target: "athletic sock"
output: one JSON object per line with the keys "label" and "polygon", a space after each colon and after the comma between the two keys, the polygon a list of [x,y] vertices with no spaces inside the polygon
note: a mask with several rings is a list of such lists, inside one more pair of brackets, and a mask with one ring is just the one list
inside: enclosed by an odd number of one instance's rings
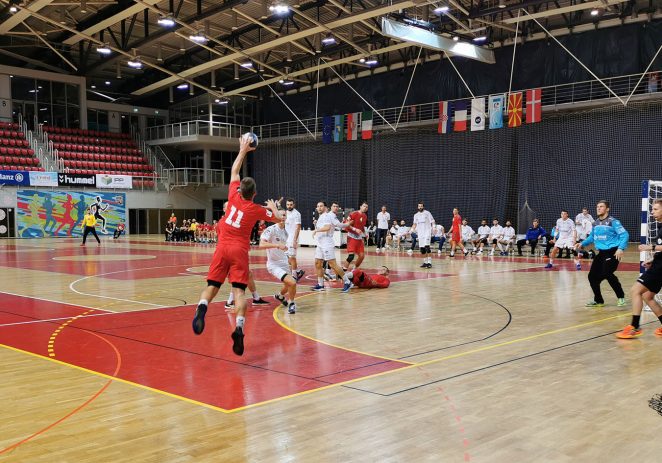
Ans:
{"label": "athletic sock", "polygon": [[345,276],[350,280],[352,280],[354,276],[353,272],[352,271],[348,271],[350,272],[345,273]]}
{"label": "athletic sock", "polygon": [[236,319],[236,327],[242,328],[243,329],[245,321],[245,317],[241,316],[237,316]]}
{"label": "athletic sock", "polygon": [[324,284],[324,278],[319,278],[318,276],[318,284],[319,286],[323,286]]}
{"label": "athletic sock", "polygon": [[342,278],[343,282],[346,284],[350,283],[350,281],[347,275],[347,273],[345,273]]}
{"label": "athletic sock", "polygon": [[258,294],[257,290],[253,292],[252,291],[252,295],[254,300],[258,300],[260,299],[260,295]]}
{"label": "athletic sock", "polygon": [[227,304],[230,305],[234,303],[234,293],[231,291],[227,300]]}
{"label": "athletic sock", "polygon": [[198,305],[202,305],[207,306],[209,305],[208,301],[204,299],[201,299],[198,304]]}
{"label": "athletic sock", "polygon": [[[634,328],[637,329],[640,327],[640,320],[641,316],[639,315],[633,315],[632,318],[632,323],[631,323]],[[662,320],[661,321],[662,323]]]}

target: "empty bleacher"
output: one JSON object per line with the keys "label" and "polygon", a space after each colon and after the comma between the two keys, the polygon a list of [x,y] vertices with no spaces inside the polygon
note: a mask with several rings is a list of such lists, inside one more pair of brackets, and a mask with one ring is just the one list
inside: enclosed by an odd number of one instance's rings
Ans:
{"label": "empty bleacher", "polygon": [[26,138],[24,133],[19,129],[19,125],[15,123],[4,122],[0,122],[0,170],[42,171],[44,170],[40,165],[39,161],[34,155],[34,151],[30,148],[30,144]]}
{"label": "empty bleacher", "polygon": [[[58,156],[67,172],[82,174],[98,174],[131,175],[135,177],[155,177],[156,175],[153,168],[128,134],[69,128],[52,127],[44,126],[43,130],[48,134],[49,140],[53,142],[53,146],[58,152]],[[134,179],[134,186],[154,186],[154,180],[144,179]]]}

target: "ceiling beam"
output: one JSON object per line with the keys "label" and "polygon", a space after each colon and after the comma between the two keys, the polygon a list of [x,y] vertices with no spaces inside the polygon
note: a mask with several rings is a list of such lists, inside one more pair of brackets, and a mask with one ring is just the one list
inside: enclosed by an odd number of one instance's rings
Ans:
{"label": "ceiling beam", "polygon": [[0,35],[5,34],[24,21],[29,18],[32,12],[36,12],[52,3],[53,0],[36,0],[24,9],[18,11],[12,15],[6,20],[0,24]]}
{"label": "ceiling beam", "polygon": [[[549,10],[537,13],[529,14],[519,17],[519,21],[522,22],[534,19],[552,16],[553,15],[559,15],[570,12],[596,8],[604,8],[606,4],[601,1],[597,0]],[[615,5],[628,1],[630,0],[606,0],[607,5]],[[506,24],[514,24],[518,22],[518,18],[510,18],[501,21]]]}
{"label": "ceiling beam", "polygon": [[[244,55],[255,55],[276,47],[286,44],[294,40],[299,40],[309,36],[323,32],[327,30],[358,22],[372,17],[384,15],[394,11],[415,6],[424,2],[420,0],[405,0],[400,2],[396,2],[382,6],[366,10],[344,18],[334,21],[328,23],[324,26],[317,26],[284,36],[278,37],[272,40],[243,50],[242,53],[230,53],[224,57],[211,60],[205,63],[180,72],[179,75],[189,78],[205,73],[217,68],[227,65],[233,61],[240,58]],[[169,77],[132,92],[132,96],[140,96],[157,91],[164,87],[172,85],[179,80],[175,77]]]}

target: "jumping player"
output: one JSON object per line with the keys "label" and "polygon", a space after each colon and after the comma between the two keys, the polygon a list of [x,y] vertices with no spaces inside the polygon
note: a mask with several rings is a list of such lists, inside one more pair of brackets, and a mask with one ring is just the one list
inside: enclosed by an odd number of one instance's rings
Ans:
{"label": "jumping player", "polygon": [[253,227],[258,220],[268,220],[277,222],[281,220],[275,202],[271,199],[266,201],[266,208],[261,207],[253,202],[256,192],[256,184],[252,177],[240,178],[240,170],[247,154],[255,149],[250,147],[252,137],[243,135],[240,139],[240,150],[232,166],[228,197],[229,212],[220,224],[219,238],[207,278],[207,286],[202,293],[192,324],[194,333],[198,335],[203,332],[205,324],[204,318],[209,304],[217,294],[223,281],[228,277],[233,289],[237,306],[236,327],[231,336],[233,340],[233,352],[240,356],[244,351],[244,332],[246,305],[244,295],[248,280],[248,255],[250,244],[250,235]]}

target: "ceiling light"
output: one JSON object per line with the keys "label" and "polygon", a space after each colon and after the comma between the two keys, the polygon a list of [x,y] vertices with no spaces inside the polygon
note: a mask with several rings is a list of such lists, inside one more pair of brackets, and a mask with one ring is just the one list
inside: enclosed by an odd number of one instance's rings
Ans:
{"label": "ceiling light", "polygon": [[112,51],[107,44],[105,44],[97,46],[96,51],[101,54],[106,56],[111,54],[113,52]]}
{"label": "ceiling light", "polygon": [[473,38],[473,41],[476,42],[482,42],[487,40],[487,37],[485,36],[480,36]]}
{"label": "ceiling light", "polygon": [[111,85],[111,81],[105,81],[105,85]]}
{"label": "ceiling light", "polygon": [[12,13],[12,14],[17,12],[18,10],[18,9],[15,5],[11,5],[9,8],[10,13]]}
{"label": "ceiling light", "polygon": [[360,64],[361,63],[365,63],[366,61],[367,60],[363,57],[359,59]]}
{"label": "ceiling light", "polygon": [[329,35],[322,39],[322,43],[325,45],[331,45],[336,43],[336,42],[335,38],[331,35]]}
{"label": "ceiling light", "polygon": [[253,63],[249,61],[244,63],[243,64],[242,62],[241,67],[246,68],[251,68],[253,67]]}
{"label": "ceiling light", "polygon": [[91,85],[92,90],[93,89],[96,89],[96,85]]}
{"label": "ceiling light", "polygon": [[130,59],[127,63],[128,66],[135,69],[141,69],[143,65],[141,61],[137,58]]}
{"label": "ceiling light", "polygon": [[177,89],[183,90],[188,89],[189,85],[186,83],[182,83],[177,86]]}
{"label": "ceiling light", "polygon": [[365,60],[365,64],[369,66],[373,66],[378,64],[378,60],[377,59],[373,57],[370,57]]}
{"label": "ceiling light", "polygon": [[157,24],[163,27],[172,27],[176,24],[173,18],[169,15],[167,16],[162,16],[157,20]]}
{"label": "ceiling light", "polygon": [[502,8],[500,9],[506,8],[505,0],[500,0],[498,6],[498,8]]}
{"label": "ceiling light", "polygon": [[196,43],[201,44],[207,43],[208,39],[207,38],[202,32],[198,32],[198,33],[189,36],[190,40]]}
{"label": "ceiling light", "polygon": [[226,105],[230,102],[226,99],[221,99],[217,98],[216,100],[215,98],[215,103],[222,104],[222,105]]}
{"label": "ceiling light", "polygon": [[434,9],[434,13],[441,14],[445,13],[449,11],[449,7],[447,6],[441,6]]}
{"label": "ceiling light", "polygon": [[286,80],[282,82],[282,85],[286,86],[290,86],[294,85],[294,81],[288,80]]}
{"label": "ceiling light", "polygon": [[275,14],[280,15],[287,14],[289,11],[289,6],[286,4],[280,3],[276,3],[276,4],[269,6],[269,11]]}
{"label": "ceiling light", "polygon": [[282,84],[284,83],[284,79],[280,79],[278,82]]}
{"label": "ceiling light", "polygon": [[593,11],[592,9],[590,13],[591,15],[592,16],[597,16],[599,14],[599,10],[597,9],[593,9]]}
{"label": "ceiling light", "polygon": [[453,36],[453,41],[457,42],[458,40],[459,42],[459,37],[457,36]]}
{"label": "ceiling light", "polygon": [[87,13],[86,2],[86,0],[81,0],[80,5],[80,12],[84,14]]}

